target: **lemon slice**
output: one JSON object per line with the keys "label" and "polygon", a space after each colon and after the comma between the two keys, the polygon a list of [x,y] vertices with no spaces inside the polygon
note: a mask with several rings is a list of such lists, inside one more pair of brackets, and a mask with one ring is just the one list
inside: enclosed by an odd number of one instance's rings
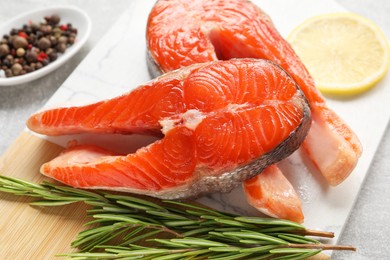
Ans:
{"label": "lemon slice", "polygon": [[388,42],[381,30],[371,21],[361,16],[350,13],[336,13],[316,16],[305,21],[290,33],[288,40],[313,77],[319,90],[325,94],[358,94],[371,88],[385,76],[390,64],[390,54]]}

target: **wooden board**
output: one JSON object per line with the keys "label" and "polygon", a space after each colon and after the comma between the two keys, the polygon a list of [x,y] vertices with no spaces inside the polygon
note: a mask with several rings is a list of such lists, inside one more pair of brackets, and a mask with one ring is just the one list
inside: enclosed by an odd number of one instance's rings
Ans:
{"label": "wooden board", "polygon": [[[87,206],[82,203],[77,203],[65,206],[51,207],[45,207],[29,206],[31,199],[27,197],[14,195],[0,192],[0,259],[53,259],[57,254],[68,253],[76,250],[71,248],[70,245],[78,233],[85,228],[83,224],[91,220],[86,214]],[[11,176],[38,183],[49,179],[39,173],[39,169],[42,164],[50,160],[59,154],[64,148],[45,140],[37,137],[27,132],[22,132],[20,135],[0,159],[0,175]],[[320,254],[309,259],[313,260],[322,260],[330,258],[324,254]]]}
{"label": "wooden board", "polygon": [[[0,259],[52,259],[57,254],[71,252],[70,244],[78,232],[85,228],[81,225],[89,220],[86,214],[86,205],[82,203],[56,207],[38,207],[29,205],[30,198],[24,197],[19,197],[4,193],[0,193]],[[63,148],[24,131],[20,135],[0,159],[0,174],[20,178],[40,184],[46,178],[38,172],[41,164],[48,161],[57,155]]]}

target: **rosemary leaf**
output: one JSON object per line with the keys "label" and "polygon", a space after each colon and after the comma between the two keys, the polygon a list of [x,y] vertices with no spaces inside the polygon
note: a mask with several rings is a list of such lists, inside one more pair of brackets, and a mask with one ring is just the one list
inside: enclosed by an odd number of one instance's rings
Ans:
{"label": "rosemary leaf", "polygon": [[149,231],[151,232],[144,233],[138,236],[136,236],[122,243],[122,245],[125,244],[132,244],[138,241],[143,240],[147,238],[158,234],[159,233],[163,232],[163,230],[157,229],[158,230]]}
{"label": "rosemary leaf", "polygon": [[210,258],[210,259],[217,260],[229,260],[242,259],[246,259],[244,258],[250,255],[250,253],[238,253],[236,254],[227,254],[224,256]]}
{"label": "rosemary leaf", "polygon": [[230,214],[225,214],[221,212],[203,207],[198,206],[191,204],[177,201],[163,200],[162,202],[166,203],[173,204],[187,208],[200,210],[201,211],[205,213],[207,213],[211,214],[215,216],[226,216]]}
{"label": "rosemary leaf", "polygon": [[295,222],[290,221],[286,220],[278,219],[265,218],[255,217],[247,217],[239,216],[241,217],[236,217],[235,220],[240,221],[245,223],[249,223],[254,224],[265,226],[287,226],[294,227],[298,229],[305,229],[305,227]]}
{"label": "rosemary leaf", "polygon": [[190,225],[196,224],[199,223],[195,220],[174,220],[172,221],[164,221],[163,224],[169,227],[180,227]]}
{"label": "rosemary leaf", "polygon": [[142,224],[143,222],[137,219],[130,217],[127,216],[123,214],[96,214],[92,216],[97,219],[101,219],[105,221],[116,221],[129,223],[138,224]]}
{"label": "rosemary leaf", "polygon": [[240,238],[241,239],[248,239],[257,240],[266,241],[272,244],[289,244],[284,240],[267,235],[261,233],[255,232],[248,232],[244,230],[243,230],[239,232],[223,232],[223,235]]}
{"label": "rosemary leaf", "polygon": [[304,237],[299,235],[291,234],[275,234],[275,236],[276,236],[287,241],[295,243],[299,243],[303,244],[310,243],[319,243],[318,241],[310,238]]}
{"label": "rosemary leaf", "polygon": [[151,239],[148,241],[153,241],[168,247],[184,248],[188,248],[188,246],[186,244],[173,242],[169,239]]}
{"label": "rosemary leaf", "polygon": [[215,229],[212,227],[204,227],[202,228],[195,228],[189,231],[185,232],[182,233],[182,235],[186,237],[188,236],[192,236],[202,234],[206,234],[211,231]]}
{"label": "rosemary leaf", "polygon": [[149,209],[156,209],[165,210],[163,207],[150,201],[144,200],[142,199],[129,196],[121,195],[115,195],[107,193],[106,192],[105,197],[109,199],[113,199],[118,202],[121,201],[131,202],[134,204],[142,205]]}
{"label": "rosemary leaf", "polygon": [[331,237],[332,233],[305,229],[302,225],[290,221],[266,218],[240,216],[215,210],[195,204],[166,200],[160,201],[155,199],[151,201],[128,195],[119,195],[106,192],[87,191],[46,182],[42,184],[36,184],[10,177],[0,176],[0,191],[21,196],[37,197],[41,199],[31,203],[32,205],[47,206],[59,206],[81,201],[94,207],[86,211],[93,219],[85,224],[91,227],[79,233],[70,246],[79,248],[79,252],[60,255],[74,259],[145,259],[164,260],[181,259],[185,260],[196,259],[217,259],[221,260],[246,259],[303,259],[316,254],[324,250],[356,250],[349,246],[327,245],[307,236]]}
{"label": "rosemary leaf", "polygon": [[52,201],[48,200],[43,200],[39,201],[31,202],[30,205],[39,206],[61,206],[71,204],[75,202],[76,201],[69,200],[71,201],[67,200],[63,201],[59,200]]}
{"label": "rosemary leaf", "polygon": [[167,218],[169,219],[190,220],[187,217],[176,214],[171,213],[169,212],[165,212],[153,210],[147,210],[146,213],[159,217]]}
{"label": "rosemary leaf", "polygon": [[305,259],[311,256],[313,256],[321,252],[318,250],[313,250],[311,251],[306,252],[291,254],[290,252],[289,254],[280,256],[273,258],[275,260],[296,260]]}
{"label": "rosemary leaf", "polygon": [[209,240],[196,238],[188,237],[181,239],[171,239],[172,242],[181,243],[194,246],[194,245],[199,246],[215,247],[222,246],[226,246],[226,244]]}

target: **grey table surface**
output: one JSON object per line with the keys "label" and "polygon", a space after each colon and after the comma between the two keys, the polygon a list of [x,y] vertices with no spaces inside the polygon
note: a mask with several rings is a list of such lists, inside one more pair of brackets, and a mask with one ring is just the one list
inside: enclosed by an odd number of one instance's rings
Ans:
{"label": "grey table surface", "polygon": [[[0,88],[0,154],[4,153],[24,128],[26,120],[30,114],[41,108],[52,95],[61,85],[116,20],[118,16],[128,5],[130,0],[83,0],[77,1],[73,0],[20,0],[16,1],[0,0],[0,24],[17,15],[30,9],[53,4],[70,4],[80,7],[88,13],[93,23],[92,33],[87,43],[76,56],[71,59],[64,65],[49,75],[30,83]],[[356,253],[336,252],[331,259],[390,259],[389,253],[390,235],[390,226],[387,222],[390,218],[390,194],[388,190],[390,186],[390,161],[390,126],[388,125],[382,140],[356,202],[339,241],[340,244],[353,245],[359,249]],[[362,15],[372,20],[381,27],[386,35],[390,40],[390,0],[335,0],[349,10]]]}

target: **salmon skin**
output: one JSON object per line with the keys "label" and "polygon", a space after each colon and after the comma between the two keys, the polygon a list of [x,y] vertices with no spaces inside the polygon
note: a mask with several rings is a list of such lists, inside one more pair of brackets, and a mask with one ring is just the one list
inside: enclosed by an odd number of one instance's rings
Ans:
{"label": "salmon skin", "polygon": [[158,0],[149,14],[146,34],[148,49],[148,62],[151,74],[155,76],[160,74],[196,63],[235,58],[257,58],[271,60],[283,67],[293,78],[302,90],[310,103],[313,122],[307,138],[302,146],[308,157],[320,172],[331,185],[337,185],[347,178],[355,167],[362,152],[362,146],[357,136],[339,116],[327,106],[325,100],[316,87],[313,79],[290,45],[283,38],[274,26],[269,16],[253,3],[247,0]]}
{"label": "salmon skin", "polygon": [[80,107],[62,107],[36,113],[28,119],[27,126],[31,130],[44,135],[62,135],[80,133],[114,133],[129,134],[133,133],[162,134],[163,138],[130,154],[119,155],[93,145],[79,145],[67,149],[56,158],[40,167],[43,174],[74,187],[90,189],[104,189],[130,192],[168,199],[194,198],[206,193],[218,191],[227,192],[245,180],[256,175],[269,165],[281,160],[289,155],[299,147],[307,134],[311,121],[309,105],[303,94],[290,76],[277,65],[269,61],[254,59],[235,59],[227,61],[220,61],[197,64],[165,74],[121,96]]}

